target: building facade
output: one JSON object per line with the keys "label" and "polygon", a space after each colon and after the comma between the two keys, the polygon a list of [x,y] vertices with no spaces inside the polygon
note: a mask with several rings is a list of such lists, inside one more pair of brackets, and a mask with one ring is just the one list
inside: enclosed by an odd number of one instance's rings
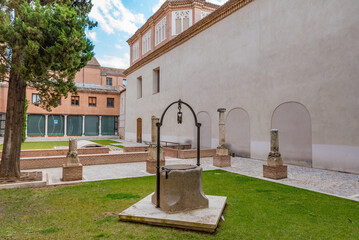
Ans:
{"label": "building facade", "polygon": [[[151,125],[151,116],[160,116],[169,103],[181,99],[193,107],[201,124],[201,147],[212,148],[218,146],[218,108],[226,108],[226,139],[231,152],[238,156],[266,160],[270,147],[270,129],[275,128],[279,129],[280,150],[285,163],[310,167],[355,173],[359,174],[359,101],[357,95],[359,88],[359,46],[357,42],[359,31],[359,2],[355,0],[320,0],[316,1],[306,0],[229,0],[228,2],[172,39],[131,65],[125,72],[127,76],[127,87],[126,140],[136,141],[139,137],[143,140],[150,141]],[[171,108],[166,116],[161,130],[162,140],[183,143],[195,143],[195,130],[192,114],[183,107],[183,125],[178,125],[176,119],[177,108]]]}
{"label": "building facade", "polygon": [[[78,90],[78,95],[69,95],[67,99],[63,98],[59,100],[59,106],[53,109],[49,112],[38,106],[40,99],[36,89],[28,87],[26,93],[28,104],[28,108],[27,112],[28,116],[26,133],[28,137],[78,136],[89,136],[118,135],[119,131],[120,101],[120,94],[124,89],[123,83],[125,79],[122,69],[109,68],[101,66],[94,57],[81,71],[77,73],[74,81]],[[1,126],[0,135],[4,135],[6,106],[7,106],[7,91],[8,85],[4,83],[0,85],[0,122]]]}
{"label": "building facade", "polygon": [[197,22],[201,20],[219,7],[218,5],[207,2],[204,0],[184,0],[180,1],[176,0],[167,0],[154,15],[150,17],[144,25],[127,41],[130,47],[130,65],[134,64],[155,50],[159,48]]}

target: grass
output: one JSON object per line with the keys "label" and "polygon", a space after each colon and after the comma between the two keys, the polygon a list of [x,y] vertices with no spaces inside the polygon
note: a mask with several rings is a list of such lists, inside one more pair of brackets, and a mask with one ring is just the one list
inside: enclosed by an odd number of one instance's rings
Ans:
{"label": "grass", "polygon": [[293,239],[359,239],[359,203],[354,201],[339,198],[279,184],[226,172],[221,170],[203,172],[203,180],[204,192],[209,195],[228,196],[227,205],[224,215],[225,221],[221,221],[219,228],[215,234],[209,234],[118,221],[118,213],[127,208],[152,192],[155,187],[155,176],[146,177],[86,183],[70,186],[63,186],[39,189],[0,190],[0,239],[159,239]]}
{"label": "grass", "polygon": [[120,142],[109,140],[90,140],[90,141],[101,145],[110,146],[121,148],[123,148],[123,146],[121,145],[113,145],[115,144],[119,144]]}
{"label": "grass", "polygon": [[[63,146],[68,146],[68,141],[42,141],[40,142],[28,142],[22,143],[21,148],[23,150],[41,149],[53,149],[54,147]],[[3,147],[3,146],[1,143],[0,148],[1,151]]]}

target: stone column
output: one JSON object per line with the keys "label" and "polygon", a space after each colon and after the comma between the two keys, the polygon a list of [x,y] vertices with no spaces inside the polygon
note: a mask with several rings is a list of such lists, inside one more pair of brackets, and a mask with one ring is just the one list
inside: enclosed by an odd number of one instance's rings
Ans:
{"label": "stone column", "polygon": [[64,137],[67,137],[67,115],[64,115]]}
{"label": "stone column", "polygon": [[45,137],[48,137],[48,115],[45,115]]}
{"label": "stone column", "polygon": [[229,154],[228,148],[226,147],[225,140],[225,115],[226,109],[224,108],[220,108],[217,110],[219,113],[219,144],[216,150],[216,154],[213,158],[213,165],[219,167],[227,167],[231,166],[231,158]]}
{"label": "stone column", "polygon": [[159,122],[159,118],[158,118],[154,116],[152,116],[151,119],[151,143],[153,144],[157,144],[157,125],[155,125]]}
{"label": "stone column", "polygon": [[63,166],[62,182],[63,181],[71,181],[82,180],[83,171],[82,166],[82,165],[79,160],[77,149],[77,139],[70,138],[69,141],[69,150],[67,154],[66,161],[66,162]]}
{"label": "stone column", "polygon": [[[148,149],[148,158],[146,162],[146,171],[153,174],[156,173],[157,161],[157,125],[155,125],[159,122],[159,118],[152,116],[151,119],[151,143]],[[161,146],[160,147],[160,166],[164,166],[165,164],[165,160],[163,150]]]}
{"label": "stone column", "polygon": [[82,136],[85,136],[85,116],[82,116]]}
{"label": "stone column", "polygon": [[286,178],[287,176],[287,166],[284,166],[283,163],[280,152],[279,151],[279,139],[278,130],[273,128],[270,132],[271,139],[270,142],[271,146],[270,147],[270,153],[268,154],[267,165],[263,165],[263,176],[268,178],[275,179],[279,179]]}
{"label": "stone column", "polygon": [[219,147],[221,147],[225,145],[225,113],[226,109],[224,108],[220,108],[217,110],[219,113]]}
{"label": "stone column", "polygon": [[99,116],[99,136],[102,136],[101,128],[102,122],[102,116]]}

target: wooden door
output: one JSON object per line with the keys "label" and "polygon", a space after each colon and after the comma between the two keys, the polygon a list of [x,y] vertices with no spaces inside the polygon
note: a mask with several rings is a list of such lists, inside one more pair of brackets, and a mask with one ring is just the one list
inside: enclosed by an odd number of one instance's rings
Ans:
{"label": "wooden door", "polygon": [[139,118],[137,120],[137,141],[138,143],[142,143],[142,120],[143,119]]}

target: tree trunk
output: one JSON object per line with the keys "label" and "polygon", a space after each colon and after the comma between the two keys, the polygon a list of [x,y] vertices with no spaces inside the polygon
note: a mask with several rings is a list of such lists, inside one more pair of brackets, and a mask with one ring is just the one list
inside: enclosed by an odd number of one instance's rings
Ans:
{"label": "tree trunk", "polygon": [[[24,111],[26,88],[26,84],[20,75],[20,74],[15,72],[11,69],[10,73],[7,103],[5,130],[4,142],[1,162],[0,169],[0,177],[7,178],[20,178],[20,155],[22,139],[22,129],[24,117]],[[13,54],[13,61],[21,61],[21,55],[17,60],[15,54]]]}

